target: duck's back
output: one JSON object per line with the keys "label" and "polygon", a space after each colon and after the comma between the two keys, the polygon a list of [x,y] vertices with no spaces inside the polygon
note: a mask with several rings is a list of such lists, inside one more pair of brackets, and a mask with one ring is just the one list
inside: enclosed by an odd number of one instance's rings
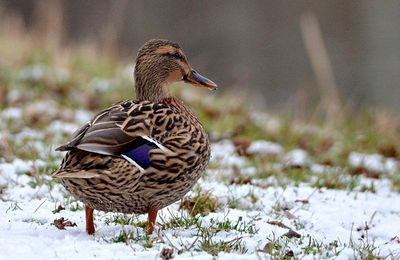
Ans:
{"label": "duck's back", "polygon": [[178,200],[191,189],[207,166],[210,155],[210,151],[208,138],[202,126],[192,113],[180,100],[173,98],[168,98],[159,103],[153,103],[146,101],[125,101],[114,105],[98,114],[89,122],[75,133],[70,142],[58,149],[62,151],[68,151],[59,169],[53,176],[59,177],[66,188],[87,205],[95,209],[106,211],[114,211],[128,213],[144,213],[150,207],[162,208]]}

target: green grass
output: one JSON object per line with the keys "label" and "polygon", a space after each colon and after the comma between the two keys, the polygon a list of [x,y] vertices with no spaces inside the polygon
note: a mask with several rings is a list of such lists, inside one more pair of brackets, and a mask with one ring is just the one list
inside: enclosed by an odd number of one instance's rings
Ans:
{"label": "green grass", "polygon": [[79,211],[83,211],[84,207],[84,206],[81,202],[74,198],[69,194],[66,194],[65,197],[66,197],[64,203],[63,203],[67,209],[68,209],[73,212]]}
{"label": "green grass", "polygon": [[174,229],[185,229],[196,228],[200,226],[201,226],[201,217],[200,215],[190,216],[180,215],[176,215],[170,212],[171,216],[171,218],[169,221],[165,220],[161,215],[160,218],[160,222],[159,227],[160,225],[161,230]]}
{"label": "green grass", "polygon": [[355,240],[351,237],[348,244],[338,240],[334,240],[329,242],[323,242],[308,234],[296,240],[280,237],[279,238],[273,237],[269,238],[269,242],[267,242],[263,248],[259,250],[260,254],[266,254],[275,259],[291,259],[293,252],[290,247],[297,247],[297,250],[301,250],[296,254],[303,256],[313,256],[318,258],[327,259],[338,257],[343,250],[350,249],[355,259],[391,259],[395,255],[389,255],[385,256],[380,254],[378,249],[374,244],[374,242],[370,241],[369,242],[364,239]]}
{"label": "green grass", "polygon": [[195,216],[199,214],[204,216],[207,215],[211,212],[215,212],[220,206],[219,200],[215,196],[214,197],[210,191],[204,192],[200,189],[197,189],[195,194],[193,197],[187,198],[182,201],[180,206],[181,208],[186,210],[191,216]]}
{"label": "green grass", "polygon": [[106,242],[111,243],[126,243],[124,244],[136,243],[140,244],[145,248],[152,248],[157,240],[156,238],[151,238],[151,237],[147,235],[143,235],[136,230],[136,231],[131,230],[127,231],[124,230],[120,232],[115,236],[110,239],[108,238],[103,238]]}
{"label": "green grass", "polygon": [[200,251],[206,252],[212,255],[213,256],[218,256],[218,254],[222,252],[229,253],[235,253],[244,254],[248,251],[247,250],[243,242],[243,238],[242,237],[238,237],[228,241],[213,241],[212,236],[208,233],[202,233],[198,247],[195,248],[195,250]]}
{"label": "green grass", "polygon": [[[197,251],[203,251],[215,256],[222,252],[227,252],[246,253],[247,249],[242,236],[238,236],[232,239],[224,240],[213,238],[221,232],[237,232],[237,234],[245,236],[256,234],[258,231],[255,227],[255,223],[251,221],[247,222],[240,218],[234,221],[227,219],[222,220],[211,218],[206,226],[200,216],[180,215],[172,215],[170,220],[165,220],[161,215],[158,225],[160,229],[158,238],[152,237],[145,235],[137,229],[135,230],[122,231],[110,238],[102,238],[109,243],[137,243],[142,245],[146,248],[151,248],[156,243],[168,241],[163,241],[163,233],[169,230],[190,229],[195,230],[197,238],[193,244],[189,245],[181,244],[181,248],[176,251],[182,253],[193,249]],[[135,217],[128,217],[124,215],[117,215],[110,218],[106,218],[105,223],[108,225],[131,225],[142,228]],[[145,223],[139,222],[143,224],[145,227]]]}
{"label": "green grass", "polygon": [[221,221],[213,219],[210,220],[210,223],[211,227],[215,227],[215,232],[217,233],[221,231],[228,231],[226,232],[236,231],[240,233],[244,233],[253,234],[257,233],[257,230],[253,222],[250,222],[246,223],[241,216],[236,221],[232,221],[227,219]]}
{"label": "green grass", "polygon": [[113,215],[105,219],[104,222],[107,225],[129,225],[137,227],[144,229],[146,228],[147,222],[145,221],[140,221],[135,214],[131,215],[121,214],[116,214],[118,215]]}

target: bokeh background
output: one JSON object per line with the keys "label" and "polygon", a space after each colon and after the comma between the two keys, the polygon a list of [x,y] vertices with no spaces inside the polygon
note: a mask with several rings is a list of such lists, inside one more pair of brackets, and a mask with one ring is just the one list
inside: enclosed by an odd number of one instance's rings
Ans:
{"label": "bokeh background", "polygon": [[374,107],[395,111],[400,110],[400,2],[387,0],[383,2],[371,0],[357,1],[342,0],[332,1],[281,1],[227,1],[197,1],[175,0],[160,1],[146,0],[135,1],[121,0],[1,0],[0,4],[1,12],[0,22],[12,19],[21,26],[47,39],[44,43],[59,50],[72,45],[90,45],[99,50],[99,55],[112,55],[125,62],[134,61],[136,51],[147,40],[153,38],[166,38],[178,42],[185,50],[193,66],[219,84],[222,91],[234,91],[242,96],[246,96],[251,104],[260,108],[274,110],[302,107],[305,111],[312,111],[325,101],[332,102],[334,107],[345,105],[360,109]]}

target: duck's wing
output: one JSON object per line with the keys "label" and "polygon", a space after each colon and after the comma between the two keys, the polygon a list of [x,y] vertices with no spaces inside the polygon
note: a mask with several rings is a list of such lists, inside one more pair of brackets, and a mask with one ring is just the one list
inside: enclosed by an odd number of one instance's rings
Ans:
{"label": "duck's wing", "polygon": [[167,118],[171,112],[167,106],[163,104],[153,103],[146,101],[133,101],[129,100],[114,105],[102,111],[91,120],[75,132],[68,143],[57,148],[56,151],[67,151],[76,149],[99,154],[121,156],[137,166],[141,170],[148,167],[150,163],[149,154],[150,150],[156,148],[167,150],[163,145],[154,139],[151,135],[157,122],[153,122],[154,114],[162,113]]}

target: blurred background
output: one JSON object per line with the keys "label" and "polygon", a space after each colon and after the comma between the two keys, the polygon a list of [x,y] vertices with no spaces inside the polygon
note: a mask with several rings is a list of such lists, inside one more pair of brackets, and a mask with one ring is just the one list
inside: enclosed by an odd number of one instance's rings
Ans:
{"label": "blurred background", "polygon": [[334,110],[343,105],[361,109],[373,107],[395,111],[400,109],[400,2],[388,0],[384,2],[371,0],[359,1],[340,0],[332,1],[281,1],[227,1],[197,1],[175,0],[159,1],[139,0],[135,1],[121,0],[1,0],[0,5],[1,12],[0,23],[8,20],[45,39],[44,43],[55,50],[62,50],[74,45],[89,45],[98,50],[98,55],[111,55],[123,62],[133,62],[138,48],[150,38],[165,38],[178,42],[184,49],[193,67],[219,84],[222,92],[234,90],[242,96],[246,96],[251,104],[259,108],[273,110],[302,107],[306,111],[312,111],[323,103],[327,110]]}

